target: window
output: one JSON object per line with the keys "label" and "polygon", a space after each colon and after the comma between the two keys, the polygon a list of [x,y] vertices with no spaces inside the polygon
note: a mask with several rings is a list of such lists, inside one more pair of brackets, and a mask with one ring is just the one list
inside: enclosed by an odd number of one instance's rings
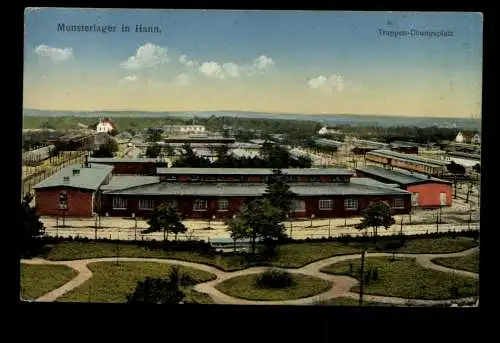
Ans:
{"label": "window", "polygon": [[139,202],[139,210],[153,210],[154,206],[154,200],[146,199],[140,199]]}
{"label": "window", "polygon": [[196,199],[193,204],[193,211],[206,211],[207,209],[207,200],[197,199]]}
{"label": "window", "polygon": [[291,208],[293,212],[306,212],[306,204],[304,200],[292,200],[292,206]]}
{"label": "window", "polygon": [[229,206],[229,202],[228,199],[219,199],[218,204],[218,210],[221,211],[228,211]]}
{"label": "window", "polygon": [[309,179],[310,182],[318,182],[320,181],[320,177],[318,176],[311,176]]}
{"label": "window", "polygon": [[345,210],[357,210],[358,208],[358,200],[356,199],[345,199],[344,202],[344,206]]}
{"label": "window", "polygon": [[396,198],[395,200],[394,198],[393,204],[393,208],[396,209],[404,209],[404,200],[400,198]]}
{"label": "window", "polygon": [[170,175],[167,177],[167,181],[175,181],[177,180],[177,176]]}
{"label": "window", "polygon": [[200,179],[200,177],[196,175],[192,176],[191,177],[191,181],[199,181]]}
{"label": "window", "polygon": [[331,210],[333,206],[333,201],[330,199],[323,199],[319,200],[319,209],[322,210]]}
{"label": "window", "polygon": [[114,197],[113,200],[113,209],[126,209],[127,207],[127,199],[116,197]]}

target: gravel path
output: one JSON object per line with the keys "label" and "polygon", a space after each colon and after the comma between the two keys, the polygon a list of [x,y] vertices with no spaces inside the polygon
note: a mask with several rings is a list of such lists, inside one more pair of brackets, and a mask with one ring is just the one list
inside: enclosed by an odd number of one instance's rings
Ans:
{"label": "gravel path", "polygon": [[[360,258],[359,254],[352,254],[332,257],[308,264],[300,268],[295,269],[283,268],[289,272],[303,274],[323,279],[333,283],[332,288],[320,294],[306,298],[281,301],[252,301],[232,297],[219,291],[215,287],[218,283],[237,276],[256,274],[265,271],[268,267],[255,267],[233,272],[225,272],[211,266],[203,264],[178,260],[147,258],[128,258],[124,257],[118,258],[121,262],[134,262],[138,261],[164,263],[194,268],[212,273],[217,276],[216,280],[198,284],[192,288],[196,291],[210,295],[214,302],[218,304],[261,305],[309,305],[334,298],[345,297],[359,299],[359,294],[349,291],[358,284],[357,280],[349,276],[333,275],[320,272],[323,267],[346,260]],[[68,261],[51,261],[40,259],[21,260],[21,263],[43,265],[64,265],[78,271],[78,275],[66,284],[36,299],[36,301],[47,302],[54,301],[65,294],[81,285],[92,277],[92,273],[88,268],[88,264],[101,262],[116,261],[117,259],[113,258],[99,258]],[[431,260],[442,257],[456,257],[463,256],[479,251],[479,246],[461,252],[442,254],[396,254],[400,257],[406,257],[415,258],[417,263],[422,267],[445,272],[452,272],[464,276],[479,279],[479,274],[448,268],[434,264]],[[364,300],[369,301],[400,305],[445,305],[461,303],[472,303],[476,301],[476,297],[448,300],[410,300],[402,298],[370,295],[364,295]],[[370,253],[369,257],[392,256],[392,253]]]}

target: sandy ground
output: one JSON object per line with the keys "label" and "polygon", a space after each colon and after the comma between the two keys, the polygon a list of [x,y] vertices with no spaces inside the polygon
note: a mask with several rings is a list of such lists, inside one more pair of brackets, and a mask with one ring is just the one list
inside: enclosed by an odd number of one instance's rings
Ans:
{"label": "sandy ground", "polygon": [[[142,234],[141,230],[148,228],[146,220],[134,220],[129,218],[101,217],[101,221],[96,230],[96,218],[65,218],[65,227],[62,227],[62,218],[42,217],[41,221],[45,224],[47,235],[76,236],[94,238],[97,233],[97,238],[107,238],[128,240],[135,239],[163,239],[163,233]],[[473,213],[471,223],[468,223],[469,217],[468,211],[469,205],[457,200],[453,206],[442,210],[441,223],[437,225],[436,220],[437,211],[417,211],[411,218],[411,223],[408,215],[402,216],[394,216],[397,223],[387,230],[379,229],[378,235],[390,235],[396,233],[411,234],[437,232],[443,232],[453,230],[479,229],[479,215],[477,211]],[[335,237],[343,235],[362,235],[353,227],[360,221],[359,217],[343,219],[313,219],[311,227],[311,219],[288,221],[284,223],[288,235],[298,239],[328,237],[329,235]],[[187,234],[179,235],[178,239],[186,239],[190,238],[207,240],[218,238],[229,238],[230,236],[223,221],[210,221],[210,227],[208,220],[185,220],[184,224],[188,229]]]}

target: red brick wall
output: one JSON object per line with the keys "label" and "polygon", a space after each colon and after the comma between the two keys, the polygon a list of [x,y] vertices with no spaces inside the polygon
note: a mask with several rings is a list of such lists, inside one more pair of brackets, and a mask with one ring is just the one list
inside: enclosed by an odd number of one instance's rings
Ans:
{"label": "red brick wall", "polygon": [[408,186],[407,191],[412,192],[419,193],[419,207],[439,207],[440,203],[440,193],[442,192],[446,193],[446,206],[452,206],[452,198],[453,190],[451,184],[431,183],[423,184]]}
{"label": "red brick wall", "polygon": [[[358,210],[344,210],[344,197],[309,197],[303,198],[306,202],[306,212],[294,213],[292,217],[299,218],[303,217],[308,219],[313,213],[316,218],[341,217],[347,217],[360,215],[361,211],[368,206],[370,201],[379,199],[387,201],[392,207],[394,196],[366,196],[362,197],[357,197],[358,201]],[[206,198],[208,202],[206,211],[193,211],[193,202],[197,197],[183,197],[159,198],[154,199],[156,205],[164,201],[174,199],[178,201],[178,210],[187,218],[203,218],[207,219],[215,215],[217,219],[224,218],[230,218],[239,211],[247,199],[241,197],[226,197],[229,201],[229,207],[228,211],[218,211],[218,198]],[[150,217],[151,211],[138,211],[138,199],[129,198],[127,202],[127,210],[114,210],[112,207],[112,196],[103,196],[101,214],[108,212],[110,216],[130,217],[133,212],[139,217]],[[411,194],[405,194],[403,195],[398,195],[397,198],[403,198],[406,208],[393,210],[393,214],[405,214],[409,212],[411,208]],[[333,199],[333,210],[319,210],[319,199]]]}
{"label": "red brick wall", "polygon": [[64,212],[66,217],[88,217],[92,216],[92,191],[82,190],[70,188],[53,188],[51,189],[41,189],[35,191],[35,202],[38,215],[45,216],[61,216],[62,214],[61,210],[59,210],[59,197],[62,190],[66,191],[68,195],[68,210]]}

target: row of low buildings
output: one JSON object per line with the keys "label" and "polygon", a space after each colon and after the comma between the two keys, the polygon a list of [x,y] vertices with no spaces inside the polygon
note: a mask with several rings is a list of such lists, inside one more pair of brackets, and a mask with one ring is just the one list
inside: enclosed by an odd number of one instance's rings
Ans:
{"label": "row of low buildings", "polygon": [[[232,218],[247,201],[263,196],[266,190],[266,181],[272,173],[271,169],[193,168],[165,168],[161,166],[162,161],[130,161],[126,163],[116,161],[93,159],[81,165],[73,165],[65,168],[35,186],[35,198],[38,214],[44,216],[59,216],[63,214],[70,217],[89,217],[95,214],[122,217],[149,217],[154,207],[165,202],[177,209],[186,218]],[[372,200],[382,200],[388,203],[395,214],[407,214],[415,207],[451,206],[451,184],[441,180],[413,175],[404,175],[382,169],[371,169],[360,169],[355,172],[344,169],[328,168],[286,169],[282,170],[292,190],[297,196],[293,201],[294,206],[290,216],[294,218],[315,217],[322,218],[358,216]],[[146,175],[139,175],[144,165],[148,165]],[[60,198],[67,199],[62,205]]]}

